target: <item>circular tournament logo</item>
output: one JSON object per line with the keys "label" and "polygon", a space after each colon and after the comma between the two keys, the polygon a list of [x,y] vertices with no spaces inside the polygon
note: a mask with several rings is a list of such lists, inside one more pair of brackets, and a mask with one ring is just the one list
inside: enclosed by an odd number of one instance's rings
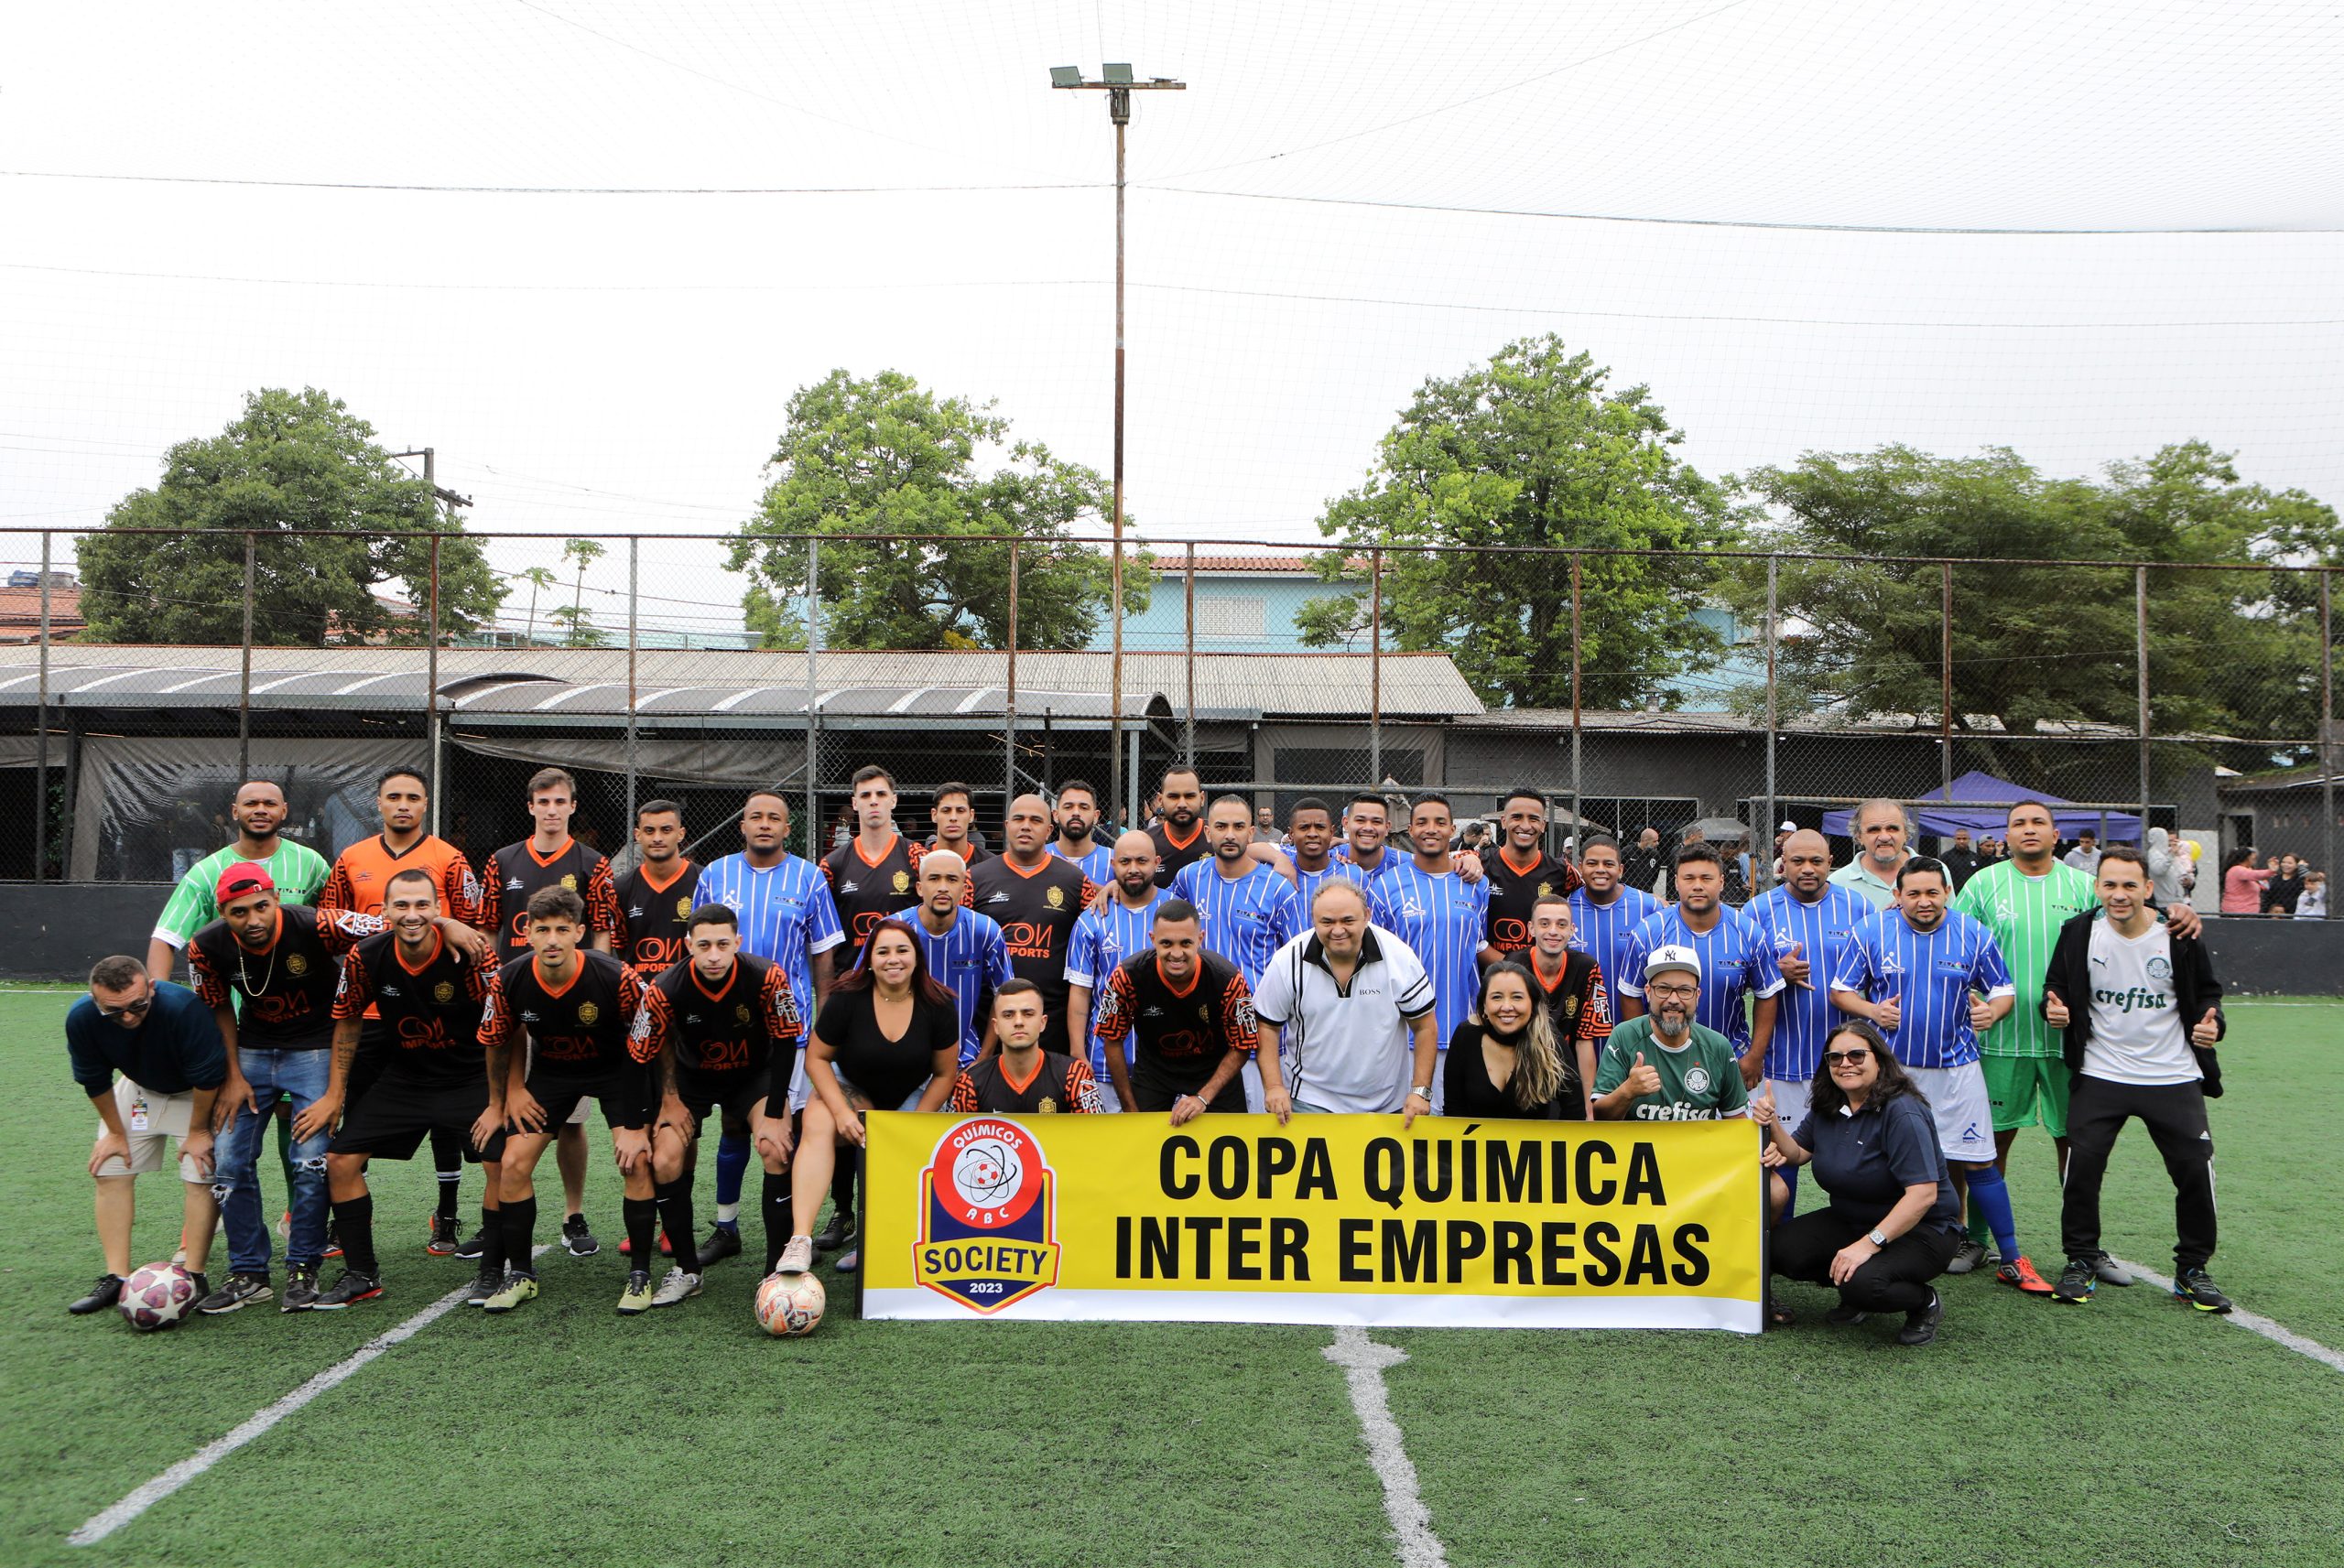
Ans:
{"label": "circular tournament logo", "polygon": [[1694,1065],[1684,1075],[1683,1083],[1687,1093],[1697,1095],[1706,1092],[1711,1082],[1709,1076],[1704,1067]]}
{"label": "circular tournament logo", "polygon": [[565,873],[560,880],[559,884],[562,888],[573,892],[577,891],[577,879],[574,873]]}
{"label": "circular tournament logo", "polygon": [[1014,1224],[1030,1209],[1041,1191],[1042,1161],[1037,1149],[1024,1131],[1013,1124],[991,1119],[969,1123],[951,1138],[946,1173],[958,1214],[963,1222],[987,1230]]}
{"label": "circular tournament logo", "polygon": [[692,910],[692,903],[690,896],[687,895],[678,898],[676,906],[676,914],[678,919],[688,919]]}
{"label": "circular tournament logo", "polygon": [[435,1001],[444,1005],[453,1001],[455,995],[455,989],[451,981],[440,980],[433,987],[433,997]]}
{"label": "circular tournament logo", "polygon": [[309,964],[305,956],[298,954],[288,955],[287,968],[288,975],[297,978],[306,975],[309,969]]}
{"label": "circular tournament logo", "polygon": [[577,1013],[578,1022],[582,1025],[591,1026],[599,1020],[599,1006],[591,1000],[580,1003]]}
{"label": "circular tournament logo", "polygon": [[908,873],[899,870],[894,875],[892,884],[894,892],[899,894],[908,892],[911,885],[911,880]]}

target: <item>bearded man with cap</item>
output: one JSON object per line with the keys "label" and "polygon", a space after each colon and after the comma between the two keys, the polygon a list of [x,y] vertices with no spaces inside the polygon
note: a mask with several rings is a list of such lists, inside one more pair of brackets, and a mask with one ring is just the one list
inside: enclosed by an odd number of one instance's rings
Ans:
{"label": "bearded man with cap", "polygon": [[1648,1011],[1614,1025],[1597,1066],[1593,1110],[1598,1119],[1689,1120],[1742,1118],[1748,1114],[1748,1096],[1737,1053],[1726,1036],[1694,1021],[1701,985],[1700,960],[1690,946],[1668,944],[1652,950],[1642,969],[1643,988]]}

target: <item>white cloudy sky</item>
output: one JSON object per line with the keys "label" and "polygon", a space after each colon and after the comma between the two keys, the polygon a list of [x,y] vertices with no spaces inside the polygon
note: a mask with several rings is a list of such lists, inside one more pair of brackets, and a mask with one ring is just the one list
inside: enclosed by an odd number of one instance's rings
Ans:
{"label": "white cloudy sky", "polygon": [[[255,385],[326,386],[401,446],[434,445],[476,528],[538,534],[722,532],[752,508],[788,392],[836,366],[903,369],[940,390],[997,397],[1019,432],[1103,469],[1111,458],[1112,143],[1101,95],[1050,92],[1046,67],[1114,59],[1191,87],[1141,98],[1132,137],[1130,475],[1133,511],[1151,538],[1308,540],[1324,500],[1354,483],[1412,386],[1549,329],[1658,394],[1709,472],[1901,440],[1948,453],[2008,443],[2052,470],[2080,470],[2191,436],[2235,449],[2251,477],[2344,497],[2344,23],[2332,5],[2263,0],[1583,0],[1433,5],[1385,0],[859,0],[852,4],[463,0],[443,4],[14,5],[0,30],[0,526],[88,527],[179,438],[218,428]],[[729,603],[709,549],[668,538],[645,548],[646,589]],[[508,568],[552,556],[526,543],[497,546]]]}

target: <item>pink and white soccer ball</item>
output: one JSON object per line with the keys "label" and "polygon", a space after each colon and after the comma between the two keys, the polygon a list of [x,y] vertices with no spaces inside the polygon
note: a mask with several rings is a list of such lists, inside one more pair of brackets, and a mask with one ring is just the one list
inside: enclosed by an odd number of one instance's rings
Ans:
{"label": "pink and white soccer ball", "polygon": [[775,1273],[761,1282],[754,1295],[754,1314],[759,1325],[774,1336],[799,1336],[811,1334],[820,1322],[826,1307],[826,1293],[820,1281],[810,1273]]}
{"label": "pink and white soccer ball", "polygon": [[124,1281],[116,1308],[132,1328],[144,1332],[174,1326],[188,1315],[196,1303],[196,1283],[191,1274],[183,1268],[167,1261],[139,1267]]}

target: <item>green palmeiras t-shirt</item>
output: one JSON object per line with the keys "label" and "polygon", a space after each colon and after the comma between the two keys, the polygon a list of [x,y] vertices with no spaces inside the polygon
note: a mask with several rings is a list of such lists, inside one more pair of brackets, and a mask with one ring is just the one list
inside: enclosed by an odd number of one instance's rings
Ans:
{"label": "green palmeiras t-shirt", "polygon": [[316,849],[281,838],[273,855],[265,860],[246,862],[232,844],[202,859],[179,881],[159,917],[152,935],[182,951],[195,934],[220,915],[214,893],[220,878],[233,866],[248,863],[267,870],[282,903],[313,906],[331,871]]}
{"label": "green palmeiras t-shirt", "polygon": [[1612,1093],[1626,1080],[1640,1053],[1661,1077],[1661,1091],[1631,1101],[1627,1119],[1661,1120],[1718,1119],[1745,1114],[1748,1097],[1734,1050],[1724,1035],[1695,1022],[1688,1042],[1675,1050],[1664,1048],[1655,1036],[1652,1017],[1646,1013],[1615,1026],[1597,1065],[1595,1091],[1599,1096]]}

